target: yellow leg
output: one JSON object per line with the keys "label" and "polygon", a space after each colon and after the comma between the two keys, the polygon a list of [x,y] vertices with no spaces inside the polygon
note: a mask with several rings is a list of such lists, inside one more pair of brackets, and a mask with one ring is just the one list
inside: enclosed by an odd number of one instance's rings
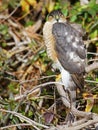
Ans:
{"label": "yellow leg", "polygon": [[61,74],[57,74],[59,75],[56,75],[56,82],[57,82],[61,80]]}

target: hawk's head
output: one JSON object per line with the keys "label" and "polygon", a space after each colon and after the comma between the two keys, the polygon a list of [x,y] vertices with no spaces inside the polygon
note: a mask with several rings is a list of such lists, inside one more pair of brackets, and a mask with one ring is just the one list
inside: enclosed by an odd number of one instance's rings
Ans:
{"label": "hawk's head", "polygon": [[66,20],[63,14],[60,10],[55,10],[51,12],[48,16],[48,21],[55,22],[61,22],[66,21]]}

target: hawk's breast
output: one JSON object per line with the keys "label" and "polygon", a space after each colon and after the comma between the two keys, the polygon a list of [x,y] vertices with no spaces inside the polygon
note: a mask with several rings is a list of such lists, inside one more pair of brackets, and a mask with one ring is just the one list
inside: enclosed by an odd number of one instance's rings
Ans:
{"label": "hawk's breast", "polygon": [[52,33],[53,24],[50,22],[46,22],[43,28],[43,35],[46,47],[48,56],[49,56],[49,58],[55,62],[57,61],[57,55],[55,49],[54,45],[55,47],[55,41],[54,37]]}

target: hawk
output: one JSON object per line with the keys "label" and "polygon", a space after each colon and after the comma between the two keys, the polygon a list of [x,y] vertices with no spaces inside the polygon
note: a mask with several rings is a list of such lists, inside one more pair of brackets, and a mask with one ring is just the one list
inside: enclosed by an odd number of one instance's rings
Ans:
{"label": "hawk", "polygon": [[55,10],[51,12],[48,17],[48,21],[44,24],[43,31],[43,36],[45,43],[47,51],[47,53],[49,57],[54,63],[55,67],[59,69],[61,74],[61,78],[62,82],[64,85],[65,90],[69,89],[70,93],[71,101],[72,99],[72,104],[75,105],[76,93],[76,89],[78,88],[82,89],[84,85],[84,81],[83,77],[85,70],[85,65],[86,51],[84,45],[83,38],[82,40],[83,34],[82,28],[79,25],[73,24],[68,23],[63,14],[60,10]]}

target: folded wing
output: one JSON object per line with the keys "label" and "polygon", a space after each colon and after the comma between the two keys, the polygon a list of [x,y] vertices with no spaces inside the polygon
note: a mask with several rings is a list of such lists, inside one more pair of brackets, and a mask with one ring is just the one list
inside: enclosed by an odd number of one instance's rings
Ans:
{"label": "folded wing", "polygon": [[78,83],[78,87],[81,88],[83,85],[83,83],[81,79],[83,79],[80,77],[83,77],[83,74],[85,70],[85,64],[86,52],[85,50],[83,41],[79,31],[78,31],[69,24],[67,23],[60,23],[58,22],[53,25],[53,27],[52,32],[54,36],[56,42],[55,43],[55,50],[57,54],[58,59],[65,70],[67,70],[71,75],[72,73],[72,78],[76,84],[77,85]]}

